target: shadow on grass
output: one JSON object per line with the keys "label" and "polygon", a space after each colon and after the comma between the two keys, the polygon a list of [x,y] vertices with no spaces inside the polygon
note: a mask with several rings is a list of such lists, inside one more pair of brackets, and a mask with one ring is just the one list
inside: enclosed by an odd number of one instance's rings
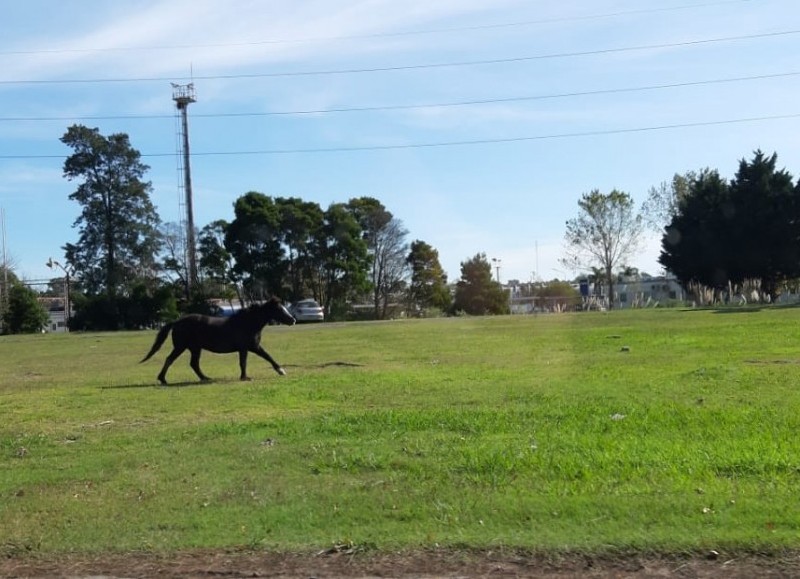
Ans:
{"label": "shadow on grass", "polygon": [[157,382],[152,382],[137,384],[111,385],[103,386],[98,387],[103,390],[150,388],[159,389],[157,388],[192,387],[209,385],[214,383],[233,382],[230,380],[211,380],[209,381],[189,381],[169,383],[167,385],[163,385]]}
{"label": "shadow on grass", "polygon": [[[191,381],[173,382],[163,385],[157,382],[149,382],[145,383],[116,385],[100,386],[99,388],[103,390],[130,389],[155,388],[179,388],[203,386],[213,384],[225,384],[240,383],[243,381],[228,378],[230,379],[213,379],[206,381],[195,380]],[[314,368],[321,369],[333,367],[362,367],[362,364],[352,363],[340,361],[336,361],[313,365],[284,365],[283,368]]]}
{"label": "shadow on grass", "polygon": [[800,303],[782,303],[780,304],[768,304],[740,305],[731,304],[714,306],[701,306],[693,308],[681,308],[680,312],[711,312],[715,314],[728,314],[751,313],[755,313],[763,311],[790,309],[796,309],[800,308]]}
{"label": "shadow on grass", "polygon": [[704,307],[688,308],[679,310],[683,313],[690,313],[710,312],[714,314],[732,314],[755,313],[762,311],[762,307],[758,306],[727,306],[719,307],[708,306]]}
{"label": "shadow on grass", "polygon": [[363,367],[363,364],[352,363],[340,361],[330,362],[320,364],[302,365],[283,365],[284,368],[318,368],[341,367]]}
{"label": "shadow on grass", "polygon": [[800,360],[780,359],[770,360],[752,359],[743,360],[745,364],[762,365],[795,365],[800,364]]}

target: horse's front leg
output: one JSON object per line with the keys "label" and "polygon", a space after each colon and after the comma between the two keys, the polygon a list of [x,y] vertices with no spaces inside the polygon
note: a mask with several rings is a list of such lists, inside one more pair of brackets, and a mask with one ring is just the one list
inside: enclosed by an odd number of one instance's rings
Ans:
{"label": "horse's front leg", "polygon": [[264,359],[271,364],[274,370],[280,375],[286,375],[285,370],[259,345],[257,345],[251,349],[252,352]]}
{"label": "horse's front leg", "polygon": [[248,381],[251,379],[246,375],[246,370],[248,351],[246,350],[239,350],[240,375],[240,381]]}

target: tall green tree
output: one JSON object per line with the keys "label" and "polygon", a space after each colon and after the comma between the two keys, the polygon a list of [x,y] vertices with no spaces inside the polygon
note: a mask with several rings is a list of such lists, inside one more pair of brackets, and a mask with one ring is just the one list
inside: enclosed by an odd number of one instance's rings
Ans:
{"label": "tall green tree", "polygon": [[565,240],[567,245],[565,257],[561,260],[563,264],[575,270],[595,266],[602,268],[608,298],[613,304],[614,269],[627,263],[637,249],[643,232],[643,217],[635,208],[634,202],[630,195],[615,189],[606,195],[597,189],[583,195],[578,202],[580,210],[578,216],[566,222]]}
{"label": "tall green tree", "polygon": [[37,293],[21,283],[14,283],[9,290],[8,301],[8,306],[3,316],[3,331],[7,334],[34,333],[40,333],[49,320],[49,315],[46,309],[39,303]]}
{"label": "tall green tree", "polygon": [[334,318],[343,316],[349,302],[361,295],[369,287],[368,276],[369,259],[366,241],[361,237],[362,229],[345,204],[333,203],[325,212],[323,225],[318,232],[313,242],[314,274],[312,285],[314,296]]}
{"label": "tall green tree", "polygon": [[715,170],[705,170],[698,173],[689,183],[689,193],[680,204],[678,210],[665,228],[659,262],[685,285],[694,282],[714,288],[724,287],[730,279],[728,272],[730,233],[726,222],[731,210],[728,182]]}
{"label": "tall green tree", "polygon": [[426,242],[420,240],[416,240],[411,243],[407,258],[407,262],[411,270],[411,278],[408,290],[408,298],[414,309],[421,310],[429,308],[436,308],[446,312],[450,307],[452,299],[447,283],[447,276],[440,263],[438,251]]}
{"label": "tall green tree", "polygon": [[371,197],[366,196],[362,197],[350,199],[345,206],[347,210],[351,213],[358,223],[361,228],[363,238],[367,241],[367,245],[371,248],[374,244],[373,239],[377,233],[391,221],[393,216],[380,201]]}
{"label": "tall green tree", "polygon": [[251,191],[236,200],[234,207],[235,218],[226,229],[224,245],[235,261],[234,273],[242,278],[246,294],[252,299],[261,299],[270,295],[281,295],[286,266],[284,262],[284,251],[281,245],[280,212],[273,198],[258,192]]}
{"label": "tall green tree", "polygon": [[678,206],[678,210],[665,229],[659,262],[672,272],[685,284],[696,282],[716,289],[754,279],[760,280],[764,291],[774,298],[782,281],[800,276],[800,187],[786,170],[777,168],[777,154],[767,156],[756,150],[751,161],[741,160],[736,176],[729,184],[716,170],[704,170],[689,182],[688,194]]}
{"label": "tall green tree", "polygon": [[324,212],[317,203],[304,201],[298,198],[277,198],[276,203],[279,215],[280,231],[280,239],[285,250],[286,270],[288,275],[289,297],[292,301],[304,298],[309,291],[313,294],[312,285],[314,262],[311,254],[315,237],[319,235],[324,223]]}
{"label": "tall green tree", "polygon": [[800,276],[800,195],[794,184],[792,175],[784,169],[777,169],[777,153],[767,156],[760,150],[755,152],[751,162],[741,158],[738,170],[730,185],[730,198],[734,210],[730,221],[737,234],[736,242],[732,247],[738,258],[730,261],[730,277],[734,280],[761,279],[761,290],[774,298],[779,292],[779,287],[784,280]]}
{"label": "tall green tree", "polygon": [[504,314],[509,312],[509,296],[499,283],[493,280],[491,266],[484,253],[478,253],[471,259],[461,263],[461,278],[456,285],[453,307],[456,312],[461,311],[471,315]]}
{"label": "tall green tree", "polygon": [[141,162],[141,154],[131,146],[128,135],[121,133],[104,137],[97,128],[91,129],[81,125],[72,125],[60,140],[74,151],[64,162],[63,173],[66,179],[79,181],[78,189],[68,197],[79,203],[82,209],[73,226],[80,229],[77,243],[69,243],[64,246],[67,261],[82,281],[86,291],[92,294],[105,293],[112,298],[121,292],[129,291],[141,278],[151,274],[155,268],[155,257],[159,250],[158,216],[150,199],[151,183],[143,178],[149,167]]}

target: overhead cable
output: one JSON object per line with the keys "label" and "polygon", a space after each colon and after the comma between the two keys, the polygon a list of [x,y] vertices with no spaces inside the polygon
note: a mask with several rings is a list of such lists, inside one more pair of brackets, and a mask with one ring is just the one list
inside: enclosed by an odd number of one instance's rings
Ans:
{"label": "overhead cable", "polygon": [[204,75],[197,75],[178,77],[136,77],[68,79],[12,79],[0,80],[0,85],[45,85],[154,82],[196,82],[202,80],[235,80],[265,78],[296,77],[391,72],[473,66],[506,64],[551,59],[569,58],[670,48],[677,48],[727,42],[783,37],[800,34],[800,30],[794,29],[785,31],[694,40],[582,51],[553,53],[537,55],[466,61],[455,61],[392,66],[320,70]]}
{"label": "overhead cable", "polygon": [[[503,138],[466,140],[420,143],[312,148],[290,149],[278,149],[192,152],[191,157],[275,155],[336,153],[378,151],[483,145],[591,137],[704,127],[792,119],[800,118],[800,113],[790,113],[786,114],[707,121],[679,123],[622,129],[611,129]],[[0,160],[43,159],[62,159],[65,155],[21,155],[0,155]],[[141,157],[146,158],[174,157],[176,152],[169,153],[142,153]]]}

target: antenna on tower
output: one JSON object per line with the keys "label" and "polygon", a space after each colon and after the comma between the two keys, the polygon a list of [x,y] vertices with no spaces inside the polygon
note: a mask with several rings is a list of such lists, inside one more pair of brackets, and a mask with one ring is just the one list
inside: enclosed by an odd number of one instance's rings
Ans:
{"label": "antenna on tower", "polygon": [[186,290],[187,298],[191,298],[193,286],[198,282],[196,258],[196,246],[192,194],[189,139],[188,132],[188,117],[187,112],[189,104],[196,102],[194,84],[182,85],[172,83],[173,93],[173,99],[181,116],[181,123],[179,133],[179,163],[182,159],[184,193],[185,197],[185,251],[187,267],[186,278]]}

